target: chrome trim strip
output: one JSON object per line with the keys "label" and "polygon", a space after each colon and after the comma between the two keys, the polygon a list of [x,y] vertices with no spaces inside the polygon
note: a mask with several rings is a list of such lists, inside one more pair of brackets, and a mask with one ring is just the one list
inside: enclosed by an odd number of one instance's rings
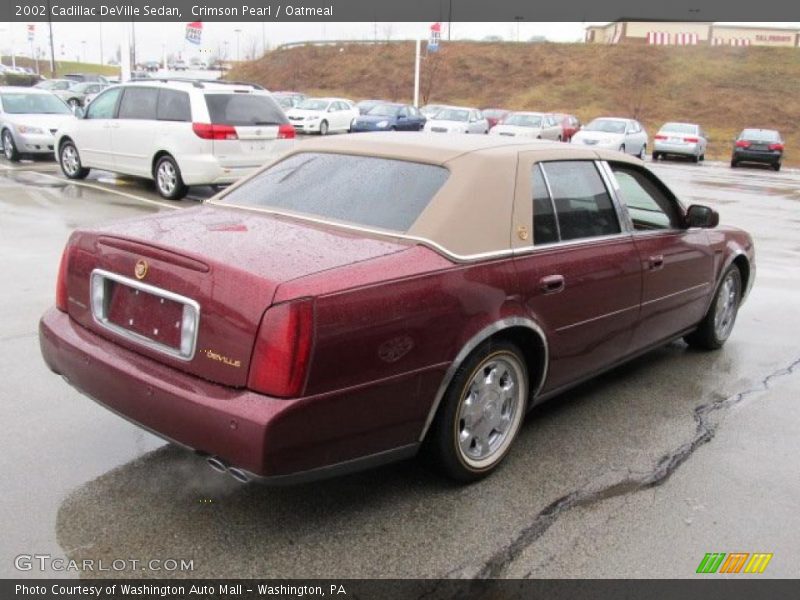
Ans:
{"label": "chrome trim strip", "polygon": [[[187,362],[192,360],[195,355],[200,322],[200,304],[192,299],[166,290],[101,269],[94,269],[90,276],[90,298],[94,298],[94,291],[97,286],[102,286],[101,312],[99,315],[96,302],[90,301],[93,320],[101,327],[147,348],[165,355]],[[188,307],[192,312],[192,317],[194,325],[190,351],[185,353],[123,328],[109,321],[106,315],[105,280],[110,280],[147,293],[162,298],[176,302],[184,306],[184,312]],[[184,331],[182,322],[180,331]]]}
{"label": "chrome trim strip", "polygon": [[509,317],[495,322],[481,330],[468,341],[456,356],[445,374],[437,392],[419,438],[420,443],[424,440],[445,393],[458,369],[466,358],[477,346],[496,333],[509,328],[519,326],[528,328],[537,333],[543,342],[544,357],[544,367],[536,389],[531,395],[532,399],[538,395],[543,387],[547,377],[549,365],[549,351],[547,338],[540,326],[531,319],[523,317]]}
{"label": "chrome trim strip", "polygon": [[609,317],[633,310],[640,310],[640,304],[627,307],[581,321],[564,326],[556,329],[559,333],[566,330],[583,325]]}
{"label": "chrome trim strip", "polygon": [[653,299],[641,303],[643,307],[647,305],[651,304],[674,297],[683,294],[691,292],[695,290],[709,286],[709,282],[705,282],[682,290]]}

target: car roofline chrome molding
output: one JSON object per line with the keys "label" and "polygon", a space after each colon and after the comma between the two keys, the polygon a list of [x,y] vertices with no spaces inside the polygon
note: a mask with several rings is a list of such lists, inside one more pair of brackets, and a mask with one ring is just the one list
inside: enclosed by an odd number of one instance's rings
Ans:
{"label": "car roofline chrome molding", "polygon": [[498,332],[514,327],[521,327],[529,329],[538,334],[542,341],[544,356],[544,366],[535,391],[529,396],[534,399],[538,396],[542,389],[548,374],[549,362],[549,350],[547,338],[543,330],[535,321],[526,317],[515,316],[501,319],[482,329],[476,334],[464,345],[456,356],[447,370],[438,389],[419,438],[419,442],[423,441],[434,419],[446,391],[464,360],[482,343]]}

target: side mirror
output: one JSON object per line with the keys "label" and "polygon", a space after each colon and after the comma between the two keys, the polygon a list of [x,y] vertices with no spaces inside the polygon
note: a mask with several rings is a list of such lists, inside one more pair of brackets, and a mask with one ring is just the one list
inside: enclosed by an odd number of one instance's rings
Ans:
{"label": "side mirror", "polygon": [[716,227],[719,223],[719,214],[712,208],[702,205],[691,205],[688,209],[686,214],[685,221],[687,227],[712,228]]}

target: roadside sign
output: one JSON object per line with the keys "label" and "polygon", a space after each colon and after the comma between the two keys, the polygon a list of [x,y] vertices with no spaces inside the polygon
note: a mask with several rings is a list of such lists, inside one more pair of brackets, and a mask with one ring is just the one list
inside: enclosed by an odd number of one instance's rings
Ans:
{"label": "roadside sign", "polygon": [[29,42],[33,42],[34,41],[35,33],[35,26],[34,24],[30,24],[28,25],[27,26],[27,38]]}
{"label": "roadside sign", "polygon": [[185,39],[189,42],[196,45],[200,45],[202,38],[202,21],[187,23],[186,28]]}
{"label": "roadside sign", "polygon": [[441,24],[437,22],[430,26],[430,31],[429,40],[427,46],[427,52],[434,52],[438,51],[440,41],[441,37]]}

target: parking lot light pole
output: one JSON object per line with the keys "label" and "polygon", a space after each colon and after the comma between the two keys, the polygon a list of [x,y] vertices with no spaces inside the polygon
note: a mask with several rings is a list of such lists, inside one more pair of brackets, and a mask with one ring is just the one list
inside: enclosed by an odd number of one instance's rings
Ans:
{"label": "parking lot light pole", "polygon": [[421,48],[421,40],[418,34],[416,41],[415,71],[414,82],[414,105],[417,109],[419,106],[419,94],[420,72]]}
{"label": "parking lot light pole", "polygon": [[234,30],[237,35],[237,47],[236,57],[237,63],[240,62],[240,35],[242,31],[241,29],[236,29]]}

